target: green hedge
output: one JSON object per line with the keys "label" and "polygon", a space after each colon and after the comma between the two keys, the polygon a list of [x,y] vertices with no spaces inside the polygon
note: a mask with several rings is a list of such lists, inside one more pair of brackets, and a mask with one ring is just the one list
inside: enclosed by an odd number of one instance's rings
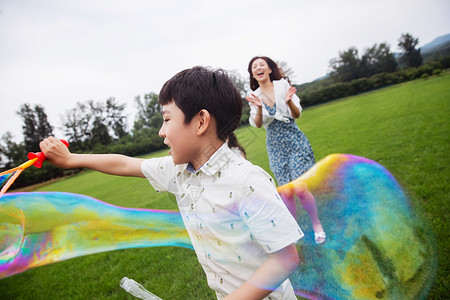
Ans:
{"label": "green hedge", "polygon": [[442,69],[446,69],[450,67],[450,57],[445,57],[440,60],[424,65],[418,68],[411,68],[391,73],[379,73],[367,78],[362,78],[356,79],[350,82],[344,82],[325,85],[315,84],[309,89],[307,88],[301,90],[304,90],[298,94],[301,99],[302,106],[306,107],[323,103],[339,98],[345,97],[376,89],[394,84],[416,79],[420,78],[425,79],[431,76],[438,76],[442,71]]}

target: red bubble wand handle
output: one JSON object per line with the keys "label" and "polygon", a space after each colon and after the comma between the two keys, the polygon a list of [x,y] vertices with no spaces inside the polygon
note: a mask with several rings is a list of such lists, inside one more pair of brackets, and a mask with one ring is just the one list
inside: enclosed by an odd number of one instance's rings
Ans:
{"label": "red bubble wand handle", "polygon": [[[40,168],[42,167],[42,163],[44,162],[46,158],[43,152],[37,152],[35,153],[29,152],[28,155],[28,159],[33,161],[33,165],[38,168]],[[64,139],[60,139],[61,142],[67,147],[69,147],[69,143],[65,140]]]}
{"label": "red bubble wand handle", "polygon": [[[6,182],[0,191],[0,197],[5,193],[15,180],[19,176],[21,172],[32,165],[38,168],[42,168],[42,164],[46,158],[43,152],[38,152],[34,153],[30,152],[28,155],[29,160],[26,162],[16,167],[0,173],[0,187],[3,182]],[[67,147],[69,147],[69,143],[65,140],[61,139],[59,140]]]}

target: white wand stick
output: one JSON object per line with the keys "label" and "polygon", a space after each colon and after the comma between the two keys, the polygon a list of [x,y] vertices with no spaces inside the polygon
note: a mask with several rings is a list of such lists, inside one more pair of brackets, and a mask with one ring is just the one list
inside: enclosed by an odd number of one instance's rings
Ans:
{"label": "white wand stick", "polygon": [[162,300],[162,299],[145,289],[143,286],[132,279],[126,278],[128,277],[123,277],[120,282],[120,285],[125,291],[138,298],[146,300]]}

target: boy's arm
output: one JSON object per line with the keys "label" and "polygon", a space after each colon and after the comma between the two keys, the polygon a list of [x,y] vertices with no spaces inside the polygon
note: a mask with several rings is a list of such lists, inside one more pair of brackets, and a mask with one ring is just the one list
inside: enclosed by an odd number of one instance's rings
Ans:
{"label": "boy's arm", "polygon": [[87,168],[109,174],[115,175],[141,177],[145,177],[141,170],[141,164],[143,159],[134,158],[122,155],[114,154],[77,154],[71,153],[65,145],[59,140],[53,137],[49,137],[40,142],[41,151],[45,154],[47,161],[58,167],[65,168]]}
{"label": "boy's arm", "polygon": [[228,300],[237,299],[262,299],[270,294],[282,283],[297,269],[299,262],[299,257],[295,245],[292,244],[276,252],[269,254],[269,258],[252,274],[252,276],[237,289],[224,298]]}

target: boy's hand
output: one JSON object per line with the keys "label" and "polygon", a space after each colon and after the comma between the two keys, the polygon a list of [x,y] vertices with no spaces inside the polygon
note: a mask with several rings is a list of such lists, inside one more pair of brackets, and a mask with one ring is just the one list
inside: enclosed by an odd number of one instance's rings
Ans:
{"label": "boy's hand", "polygon": [[47,161],[58,167],[64,168],[68,168],[68,161],[71,154],[67,147],[59,140],[52,136],[47,138],[40,142],[40,147],[45,156]]}

